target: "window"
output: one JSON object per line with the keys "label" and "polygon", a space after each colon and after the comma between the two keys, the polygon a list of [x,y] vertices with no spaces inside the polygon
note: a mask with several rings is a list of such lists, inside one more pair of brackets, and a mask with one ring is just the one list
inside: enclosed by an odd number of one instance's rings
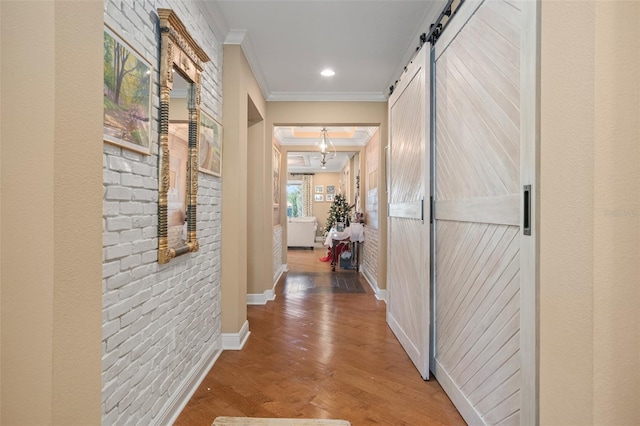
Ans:
{"label": "window", "polygon": [[302,182],[298,181],[289,181],[287,185],[287,217],[302,217]]}

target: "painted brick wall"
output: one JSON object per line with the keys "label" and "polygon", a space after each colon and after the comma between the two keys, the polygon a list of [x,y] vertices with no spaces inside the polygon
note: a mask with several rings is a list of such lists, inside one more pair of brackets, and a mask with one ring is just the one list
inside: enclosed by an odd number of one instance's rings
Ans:
{"label": "painted brick wall", "polygon": [[374,228],[365,226],[365,237],[366,241],[363,245],[362,273],[364,274],[370,283],[377,287],[378,265],[377,266],[378,246],[378,240],[379,230]]}
{"label": "painted brick wall", "polygon": [[104,145],[103,323],[103,383],[102,398],[103,424],[150,424],[162,421],[198,371],[217,355],[221,349],[220,316],[220,294],[221,179],[200,173],[197,209],[199,252],[182,256],[165,265],[157,264],[158,132],[158,111],[159,35],[156,9],[162,7],[174,9],[193,37],[211,58],[203,74],[201,107],[222,123],[222,45],[205,20],[198,1],[105,0],[105,23],[153,65],[154,73],[152,136],[152,154],[147,156],[108,144]]}
{"label": "painted brick wall", "polygon": [[281,272],[283,266],[282,259],[283,250],[282,239],[283,232],[281,224],[273,227],[273,266],[274,278],[273,282],[275,283],[279,276]]}

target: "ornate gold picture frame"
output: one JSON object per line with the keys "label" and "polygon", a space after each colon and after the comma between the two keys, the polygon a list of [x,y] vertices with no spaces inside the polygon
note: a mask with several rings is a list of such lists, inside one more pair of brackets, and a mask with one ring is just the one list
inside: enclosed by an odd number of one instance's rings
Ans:
{"label": "ornate gold picture frame", "polygon": [[274,146],[273,149],[273,205],[278,206],[280,202],[280,169],[281,155],[279,150]]}
{"label": "ornate gold picture frame", "polygon": [[[210,60],[207,55],[192,38],[180,20],[171,9],[158,9],[161,35],[160,94],[159,140],[159,161],[160,165],[158,222],[158,263],[167,263],[176,256],[199,250],[196,231],[198,176],[198,142],[200,115],[201,75],[203,71],[203,64]],[[179,180],[186,183],[186,188],[176,188],[187,192],[183,194],[186,201],[186,210],[182,213],[184,217],[183,222],[171,227],[171,238],[169,238],[168,195],[170,188],[176,189],[175,176],[172,181],[172,163],[169,136],[170,123],[175,121],[170,111],[175,72],[179,74],[186,87],[179,89],[185,92],[182,98],[186,100],[186,119],[188,130],[188,151],[186,164],[180,165],[186,172],[186,180]]]}

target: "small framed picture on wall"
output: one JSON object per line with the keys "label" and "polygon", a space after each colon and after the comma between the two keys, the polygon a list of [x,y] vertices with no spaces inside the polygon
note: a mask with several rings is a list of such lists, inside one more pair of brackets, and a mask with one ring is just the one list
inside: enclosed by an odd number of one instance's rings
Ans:
{"label": "small framed picture on wall", "polygon": [[327,194],[334,194],[335,192],[335,185],[327,185],[326,190]]}
{"label": "small framed picture on wall", "polygon": [[[333,202],[334,200],[334,194],[328,193],[326,195],[326,201],[329,202]],[[328,190],[328,187],[327,188]]]}
{"label": "small framed picture on wall", "polygon": [[314,199],[315,202],[322,202],[324,201],[323,196],[323,194],[315,194]]}
{"label": "small framed picture on wall", "polygon": [[315,193],[319,194],[324,193],[324,186],[322,185],[316,185],[315,188]]}

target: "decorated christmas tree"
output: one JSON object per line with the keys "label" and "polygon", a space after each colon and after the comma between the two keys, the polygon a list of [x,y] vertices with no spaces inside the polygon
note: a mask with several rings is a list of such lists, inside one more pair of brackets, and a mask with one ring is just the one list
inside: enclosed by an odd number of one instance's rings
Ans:
{"label": "decorated christmas tree", "polygon": [[329,232],[334,225],[338,222],[346,223],[349,219],[350,212],[352,207],[349,206],[344,196],[340,194],[337,194],[330,208],[328,216],[325,227],[325,235]]}

